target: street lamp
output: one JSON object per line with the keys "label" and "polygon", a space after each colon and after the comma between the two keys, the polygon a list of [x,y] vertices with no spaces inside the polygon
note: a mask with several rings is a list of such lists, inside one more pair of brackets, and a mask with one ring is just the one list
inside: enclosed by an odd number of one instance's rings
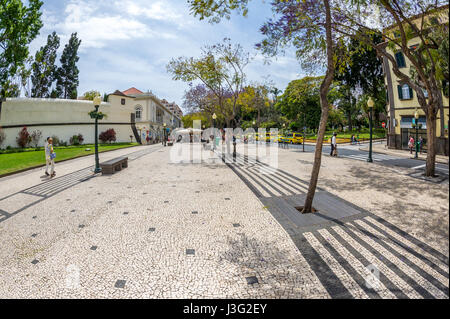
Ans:
{"label": "street lamp", "polygon": [[166,123],[163,123],[163,143],[165,147],[166,145],[166,125],[167,127]]}
{"label": "street lamp", "polygon": [[214,112],[212,116],[213,122],[213,127],[215,127],[215,121],[217,118],[216,112],[215,114]]}
{"label": "street lamp", "polygon": [[98,113],[98,110],[101,103],[101,98],[100,96],[96,96],[93,100],[94,108],[95,106],[95,111],[91,113],[91,118],[92,116],[95,120],[95,166],[94,173],[100,173],[101,169],[99,164],[98,147],[98,120],[104,117],[103,116],[103,115]]}
{"label": "street lamp", "polygon": [[415,127],[416,137],[415,141],[416,145],[415,150],[415,159],[418,159],[418,129],[419,123],[418,125],[419,114],[417,110],[417,108],[414,115],[415,119]]}
{"label": "street lamp", "polygon": [[370,133],[369,152],[369,156],[367,160],[367,162],[373,162],[372,155],[372,116],[374,104],[374,102],[370,96],[369,99],[367,103],[367,105],[369,109],[369,125]]}

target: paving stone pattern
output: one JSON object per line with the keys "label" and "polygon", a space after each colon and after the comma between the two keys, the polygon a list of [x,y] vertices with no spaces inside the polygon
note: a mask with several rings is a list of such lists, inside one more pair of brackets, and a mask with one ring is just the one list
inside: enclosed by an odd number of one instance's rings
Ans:
{"label": "paving stone pattern", "polygon": [[[116,154],[129,156],[130,164],[126,170],[108,177],[83,178],[82,167],[74,167],[73,171],[59,178],[71,187],[38,184],[10,194],[0,179],[0,216],[7,216],[0,220],[0,298],[448,298],[448,257],[387,221],[319,189],[319,215],[309,218],[295,218],[293,208],[306,192],[308,183],[281,169],[275,170],[261,163],[239,155],[232,164],[224,165],[221,154],[204,151],[205,163],[171,163],[169,157],[170,147],[152,146],[129,154],[122,151]],[[7,200],[18,194],[33,197],[30,205],[13,209]],[[338,214],[329,215],[332,205],[337,206]],[[24,177],[17,177],[13,182],[20,183]],[[30,234],[40,234],[33,239]]]}

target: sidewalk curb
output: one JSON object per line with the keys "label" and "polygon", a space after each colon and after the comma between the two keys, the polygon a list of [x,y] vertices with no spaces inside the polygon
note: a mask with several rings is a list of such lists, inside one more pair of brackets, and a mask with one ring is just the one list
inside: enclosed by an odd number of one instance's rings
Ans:
{"label": "sidewalk curb", "polygon": [[[376,142],[384,141],[387,139],[383,138],[381,139],[374,139],[371,141]],[[336,143],[339,145],[352,145],[351,142],[345,142],[343,143]],[[316,145],[316,142],[305,142],[305,145]],[[367,141],[363,141],[358,144],[359,145],[368,144],[371,142]],[[323,145],[330,145],[330,143],[325,141],[324,140]],[[353,145],[355,145],[354,143]]]}
{"label": "sidewalk curb", "polygon": [[[376,150],[372,150],[373,153],[383,154],[386,155],[397,156],[401,157],[405,159],[416,159],[409,156],[404,156],[404,154],[400,154],[385,152]],[[445,159],[440,159],[436,158],[435,162],[437,163],[444,164],[448,164],[448,161],[443,160]],[[359,148],[360,151],[369,152],[369,150],[361,148]],[[417,160],[426,161],[426,158],[420,158],[420,157],[415,160]]]}
{"label": "sidewalk curb", "polygon": [[[7,177],[12,175],[21,173],[38,168],[44,167],[46,166],[45,162],[44,164],[42,164],[31,167],[26,168],[12,172],[3,174],[0,174],[0,179],[4,177]],[[68,161],[77,159],[93,155],[96,155],[94,154],[85,154],[79,156],[62,160],[55,162],[55,166],[58,163],[62,163]],[[130,148],[143,146],[141,145],[137,146],[133,146],[125,148],[121,148],[117,149],[107,150],[99,152],[100,155],[100,153],[104,153]]]}

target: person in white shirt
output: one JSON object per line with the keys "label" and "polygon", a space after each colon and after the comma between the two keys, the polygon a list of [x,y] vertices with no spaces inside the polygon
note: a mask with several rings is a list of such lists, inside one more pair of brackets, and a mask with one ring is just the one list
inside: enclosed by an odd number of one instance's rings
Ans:
{"label": "person in white shirt", "polygon": [[334,133],[331,139],[331,151],[330,156],[337,156],[337,144],[336,139],[337,133]]}
{"label": "person in white shirt", "polygon": [[[54,165],[54,160],[51,156],[51,155],[53,152],[52,138],[48,137],[50,138],[47,138],[47,142],[45,144],[45,149],[46,167],[45,174],[48,176],[53,177],[56,175],[54,169],[55,163]],[[50,173],[48,173],[48,170],[50,166]]]}

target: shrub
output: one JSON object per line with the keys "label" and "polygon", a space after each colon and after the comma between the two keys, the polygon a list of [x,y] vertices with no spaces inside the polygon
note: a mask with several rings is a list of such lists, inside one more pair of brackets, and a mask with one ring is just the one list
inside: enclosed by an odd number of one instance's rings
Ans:
{"label": "shrub", "polygon": [[79,145],[83,143],[84,139],[82,135],[83,134],[79,134],[77,135],[73,135],[70,139],[70,144],[75,145]]}
{"label": "shrub", "polygon": [[24,128],[19,132],[17,139],[16,137],[16,141],[19,146],[19,147],[24,148],[31,142],[31,137],[26,127],[22,127]]}
{"label": "shrub", "polygon": [[110,142],[115,142],[116,140],[116,132],[112,128],[100,133],[99,138],[103,143]]}
{"label": "shrub", "polygon": [[77,145],[81,144],[79,142],[78,136],[77,135],[73,135],[70,139],[70,144],[73,145]]}
{"label": "shrub", "polygon": [[30,136],[31,140],[35,146],[36,149],[40,140],[42,136],[42,131],[38,130],[34,130],[31,134]]}
{"label": "shrub", "polygon": [[2,128],[0,126],[0,148],[1,146],[2,145],[6,138],[6,136]]}
{"label": "shrub", "polygon": [[53,145],[55,146],[59,146],[61,142],[57,136],[55,135],[51,136],[51,137],[53,141]]}

